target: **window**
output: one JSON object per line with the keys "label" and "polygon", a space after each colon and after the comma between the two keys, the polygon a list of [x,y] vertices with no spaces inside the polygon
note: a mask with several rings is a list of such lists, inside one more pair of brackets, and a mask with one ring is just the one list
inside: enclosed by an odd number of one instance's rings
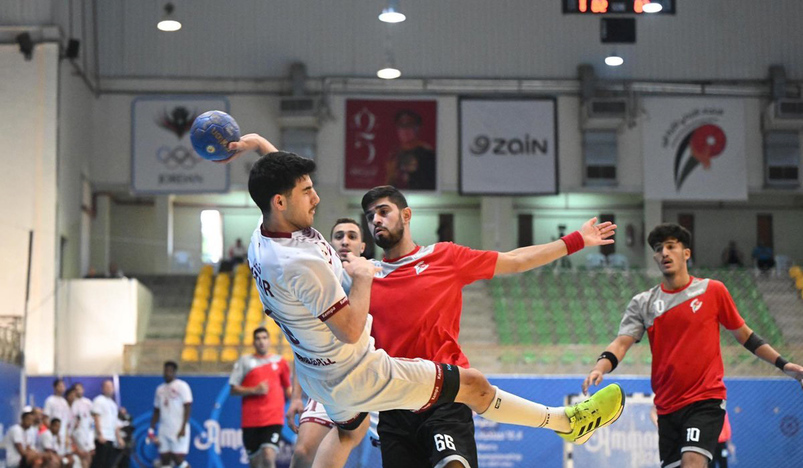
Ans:
{"label": "window", "polygon": [[585,162],[585,180],[584,182],[586,186],[611,186],[616,185],[617,159],[618,147],[616,131],[585,131],[583,134],[583,151]]}
{"label": "window", "polygon": [[765,169],[765,176],[766,184],[772,186],[778,186],[795,187],[799,185],[800,146],[800,138],[798,132],[791,132],[772,131],[764,133],[764,148],[766,168]]}
{"label": "window", "polygon": [[316,140],[317,130],[308,128],[284,128],[281,135],[282,145],[282,150],[294,153],[306,158],[314,160],[316,153]]}
{"label": "window", "polygon": [[221,260],[223,251],[223,241],[222,218],[219,210],[203,210],[201,213],[202,253],[202,261],[205,263],[216,263]]}

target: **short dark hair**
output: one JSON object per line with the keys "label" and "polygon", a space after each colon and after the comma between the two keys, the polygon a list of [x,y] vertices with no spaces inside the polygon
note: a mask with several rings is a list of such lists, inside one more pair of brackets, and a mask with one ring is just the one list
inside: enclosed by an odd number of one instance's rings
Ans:
{"label": "short dark hair", "polygon": [[258,333],[263,333],[268,334],[269,338],[270,336],[266,328],[261,326],[260,326],[253,331],[253,336],[255,339]]}
{"label": "short dark hair", "polygon": [[340,224],[353,224],[357,226],[360,233],[361,238],[365,238],[364,237],[360,223],[354,219],[345,217],[344,218],[340,218],[336,220],[332,227],[330,231],[330,239],[333,235],[335,227]]}
{"label": "short dark hair", "polygon": [[169,360],[164,362],[164,368],[171,367],[172,367],[174,371],[177,371],[178,369],[178,364],[174,361]]}
{"label": "short dark hair", "polygon": [[72,392],[73,393],[77,392],[76,384],[74,384],[66,390],[65,395],[65,397],[69,396]]}
{"label": "short dark hair", "polygon": [[54,389],[59,383],[63,383],[65,381],[61,378],[56,378],[53,382],[52,386],[53,386]]}
{"label": "short dark hair", "polygon": [[51,419],[50,420],[50,425],[54,425],[53,424],[58,422],[60,425],[61,421],[59,418],[53,418]]}
{"label": "short dark hair", "polygon": [[407,201],[404,195],[396,187],[389,185],[385,185],[381,186],[378,186],[371,189],[362,197],[361,205],[364,213],[366,212],[369,206],[376,201],[383,198],[387,198],[400,209],[403,209],[409,207]]}
{"label": "short dark hair", "polygon": [[662,243],[669,238],[677,239],[687,250],[691,245],[691,233],[686,228],[674,223],[662,223],[657,226],[649,233],[647,241],[650,248],[654,248],[656,244]]}
{"label": "short dark hair", "polygon": [[299,179],[314,172],[316,168],[315,162],[292,153],[279,151],[261,157],[251,169],[249,175],[248,188],[251,198],[263,213],[269,213],[271,209],[271,199],[278,194],[286,195],[294,188]]}

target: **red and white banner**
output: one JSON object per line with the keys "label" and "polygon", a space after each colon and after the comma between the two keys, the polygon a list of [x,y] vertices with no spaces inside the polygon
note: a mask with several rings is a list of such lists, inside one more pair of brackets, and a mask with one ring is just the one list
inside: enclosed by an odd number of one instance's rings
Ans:
{"label": "red and white banner", "polygon": [[743,102],[737,99],[677,98],[645,98],[642,103],[647,115],[643,136],[644,172],[644,184],[645,198],[655,200],[747,200],[747,188],[745,141],[745,114]]}
{"label": "red and white banner", "polygon": [[436,144],[437,102],[433,100],[414,101],[404,100],[362,100],[348,99],[346,106],[345,189],[369,189],[376,186],[388,184],[404,190],[416,190],[431,191],[437,189],[437,161]]}

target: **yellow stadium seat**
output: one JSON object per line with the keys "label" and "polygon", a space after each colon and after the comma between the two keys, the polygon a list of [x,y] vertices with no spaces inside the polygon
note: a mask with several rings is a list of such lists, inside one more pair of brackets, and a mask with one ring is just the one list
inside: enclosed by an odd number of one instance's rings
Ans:
{"label": "yellow stadium seat", "polygon": [[253,345],[253,334],[252,330],[246,330],[243,335],[243,345],[249,346]]}
{"label": "yellow stadium seat", "polygon": [[797,278],[795,283],[798,290],[803,290],[803,276]]}
{"label": "yellow stadium seat", "polygon": [[246,314],[246,320],[250,321],[255,322],[262,320],[264,313],[261,308],[253,307],[249,307]]}
{"label": "yellow stadium seat", "polygon": [[242,309],[230,309],[228,314],[227,315],[227,320],[241,322],[245,319],[245,316]]}
{"label": "yellow stadium seat", "polygon": [[201,323],[193,322],[189,322],[187,325],[186,329],[186,333],[187,335],[192,334],[196,334],[200,335],[203,331],[203,327]]}
{"label": "yellow stadium seat", "polygon": [[221,362],[234,362],[239,358],[239,354],[237,348],[231,347],[227,347],[222,351],[221,358]]}
{"label": "yellow stadium seat", "polygon": [[219,359],[219,354],[217,349],[213,348],[204,348],[201,355],[201,362],[217,362]]}
{"label": "yellow stadium seat", "polygon": [[795,265],[789,269],[789,276],[796,279],[802,276],[803,276],[803,271],[799,266]]}
{"label": "yellow stadium seat", "polygon": [[231,346],[239,346],[241,343],[240,337],[239,333],[235,334],[231,334],[227,333],[224,337],[223,342],[224,345]]}
{"label": "yellow stadium seat", "polygon": [[188,317],[188,322],[199,323],[203,323],[206,319],[206,314],[202,311],[198,309],[192,309]]}
{"label": "yellow stadium seat", "polygon": [[244,298],[242,297],[233,296],[230,302],[229,307],[231,309],[237,309],[241,311],[245,310],[246,306],[246,304]]}
{"label": "yellow stadium seat", "polygon": [[208,322],[221,323],[225,320],[225,315],[222,309],[211,309],[207,319]]}
{"label": "yellow stadium seat", "polygon": [[182,350],[181,357],[181,361],[192,362],[197,362],[199,359],[198,351],[197,348],[191,347],[186,347]]}
{"label": "yellow stadium seat", "polygon": [[215,296],[210,305],[210,308],[217,308],[222,309],[226,308],[227,304],[227,302],[225,298],[219,296]]}
{"label": "yellow stadium seat", "polygon": [[204,337],[204,342],[203,340],[204,345],[214,346],[222,344],[221,343],[220,335],[214,334],[206,334]]}
{"label": "yellow stadium seat", "polygon": [[200,334],[188,334],[185,336],[184,343],[186,345],[200,345],[201,343],[201,338]]}
{"label": "yellow stadium seat", "polygon": [[222,322],[207,322],[205,330],[205,335],[220,335],[223,333],[223,329]]}
{"label": "yellow stadium seat", "polygon": [[204,310],[208,308],[209,304],[208,300],[204,298],[200,298],[196,296],[193,300],[191,306],[191,308]]}
{"label": "yellow stadium seat", "polygon": [[227,322],[226,329],[225,327],[224,335],[231,335],[240,336],[242,333],[243,327],[242,329],[242,324],[238,324],[237,322],[230,322],[232,323]]}
{"label": "yellow stadium seat", "polygon": [[209,264],[206,264],[201,267],[200,274],[203,275],[209,275],[213,274],[214,270],[213,266]]}
{"label": "yellow stadium seat", "polygon": [[279,343],[283,336],[281,332],[278,328],[268,328],[268,331],[269,337],[272,343],[275,344]]}

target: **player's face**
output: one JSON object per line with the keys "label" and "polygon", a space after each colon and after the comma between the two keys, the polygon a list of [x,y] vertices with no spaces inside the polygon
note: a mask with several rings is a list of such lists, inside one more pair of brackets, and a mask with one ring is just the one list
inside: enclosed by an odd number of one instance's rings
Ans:
{"label": "player's face", "polygon": [[76,384],[75,386],[76,390],[76,394],[77,398],[82,398],[84,394],[84,388],[82,384]]}
{"label": "player's face", "polygon": [[74,391],[70,391],[72,392],[68,392],[65,396],[66,401],[71,405],[76,399],[76,392]]}
{"label": "player's face", "polygon": [[110,398],[114,393],[114,389],[113,384],[112,382],[107,380],[103,382],[102,387],[102,394]]}
{"label": "player's face", "polygon": [[54,393],[58,395],[63,395],[65,391],[65,385],[62,381],[58,382],[54,388]]}
{"label": "player's face", "polygon": [[365,214],[368,221],[372,236],[377,245],[386,250],[391,248],[397,244],[402,238],[405,232],[405,228],[401,210],[387,198],[383,198],[376,201],[368,207]]}
{"label": "player's face", "polygon": [[287,209],[285,213],[285,219],[298,230],[308,228],[312,226],[314,219],[315,210],[320,200],[314,188],[309,175],[305,175],[298,181],[288,197],[286,197],[287,203]]}
{"label": "player's face", "polygon": [[687,267],[687,261],[690,256],[690,250],[684,247],[682,243],[673,238],[668,238],[663,242],[654,246],[654,258],[664,276],[673,276],[679,273],[686,271]]}
{"label": "player's face", "polygon": [[262,332],[256,334],[254,338],[253,344],[258,354],[262,355],[266,355],[268,352],[270,343],[269,334]]}
{"label": "player's face", "polygon": [[171,382],[175,379],[176,375],[176,370],[171,366],[165,366],[163,371],[163,375],[165,382]]}
{"label": "player's face", "polygon": [[59,433],[61,424],[60,421],[55,421],[50,424],[50,429],[53,434],[57,434]]}
{"label": "player's face", "polygon": [[362,240],[360,227],[351,223],[342,223],[336,225],[333,229],[331,243],[336,250],[341,260],[345,260],[347,253],[351,253],[356,256],[360,256],[364,250],[365,244]]}
{"label": "player's face", "polygon": [[31,413],[27,413],[22,417],[21,422],[21,426],[25,429],[29,428],[30,427],[34,424],[34,415]]}

